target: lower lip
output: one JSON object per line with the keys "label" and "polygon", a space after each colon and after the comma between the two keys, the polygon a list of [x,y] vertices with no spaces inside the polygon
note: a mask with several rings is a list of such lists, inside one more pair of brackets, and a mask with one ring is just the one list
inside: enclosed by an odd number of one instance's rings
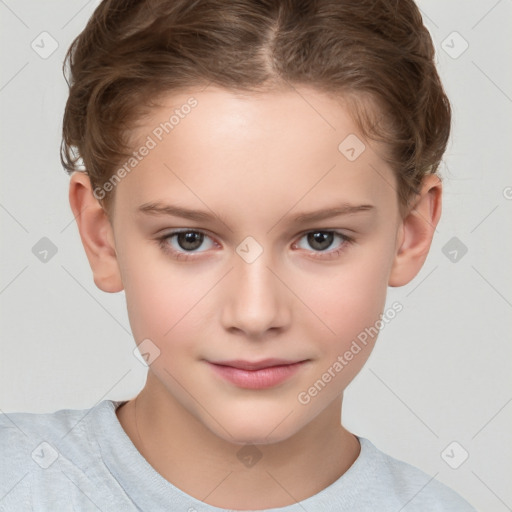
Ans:
{"label": "lower lip", "polygon": [[305,361],[287,365],[282,365],[264,368],[257,370],[246,370],[227,366],[217,365],[212,363],[208,363],[216,373],[233,384],[239,387],[249,389],[263,389],[275,386],[285,381],[293,375],[304,365]]}

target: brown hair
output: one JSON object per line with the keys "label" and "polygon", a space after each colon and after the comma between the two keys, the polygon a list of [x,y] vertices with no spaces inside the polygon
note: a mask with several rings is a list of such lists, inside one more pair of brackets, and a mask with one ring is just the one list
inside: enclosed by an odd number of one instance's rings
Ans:
{"label": "brown hair", "polygon": [[[104,0],[94,12],[86,27],[72,43],[64,59],[63,71],[70,90],[64,113],[61,161],[68,174],[79,169],[80,158],[94,188],[102,185],[113,175],[117,166],[131,154],[128,133],[162,95],[196,86],[212,84],[234,91],[256,92],[291,85],[306,85],[339,97],[353,98],[354,116],[365,136],[387,143],[389,159],[396,174],[400,209],[403,215],[426,174],[437,172],[450,133],[451,109],[434,64],[434,46],[417,7],[412,0]],[[365,96],[379,107],[380,121],[365,109]],[[99,201],[108,212],[111,194]],[[64,70],[68,62],[70,74],[69,81]]]}

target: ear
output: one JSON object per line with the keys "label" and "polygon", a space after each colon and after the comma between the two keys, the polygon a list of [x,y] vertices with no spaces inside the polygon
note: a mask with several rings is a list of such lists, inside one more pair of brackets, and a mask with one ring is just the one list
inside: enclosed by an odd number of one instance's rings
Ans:
{"label": "ear", "polygon": [[97,287],[106,292],[117,292],[124,290],[119,269],[115,247],[112,225],[104,209],[94,195],[89,177],[85,172],[77,171],[71,175],[69,191],[69,200],[86,254],[93,273],[94,281]]}
{"label": "ear", "polygon": [[442,185],[440,179],[437,175],[427,175],[424,179],[421,189],[408,213],[402,222],[397,240],[397,252],[391,270],[388,284],[392,287],[398,287],[407,284],[418,274],[424,263],[428,254],[436,227],[440,219],[442,207]]}

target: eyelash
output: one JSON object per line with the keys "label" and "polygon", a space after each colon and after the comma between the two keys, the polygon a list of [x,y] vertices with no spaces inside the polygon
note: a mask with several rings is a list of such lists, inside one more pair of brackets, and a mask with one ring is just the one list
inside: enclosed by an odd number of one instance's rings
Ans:
{"label": "eyelash", "polygon": [[[335,250],[327,251],[314,251],[311,256],[316,259],[332,259],[342,254],[347,248],[347,247],[355,242],[353,238],[334,230],[324,230],[319,229],[315,230],[310,230],[301,234],[298,240],[302,239],[305,235],[316,233],[333,234],[341,239],[343,243],[341,247]],[[210,238],[206,233],[200,230],[186,229],[171,232],[157,239],[160,247],[166,254],[170,254],[174,258],[181,261],[186,261],[196,258],[192,255],[196,252],[182,252],[171,248],[168,241],[174,237],[182,233],[198,233]]]}

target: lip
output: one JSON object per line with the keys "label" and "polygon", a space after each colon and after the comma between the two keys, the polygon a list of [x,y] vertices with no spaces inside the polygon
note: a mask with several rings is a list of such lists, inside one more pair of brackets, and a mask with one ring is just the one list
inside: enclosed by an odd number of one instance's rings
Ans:
{"label": "lip", "polygon": [[249,389],[264,389],[276,386],[280,384],[291,377],[303,367],[307,360],[294,361],[279,359],[266,359],[254,362],[242,360],[220,361],[213,362],[207,361],[208,365],[213,369],[215,373],[224,379],[239,387]]}
{"label": "lip", "polygon": [[289,360],[273,358],[269,358],[254,362],[243,360],[237,360],[215,361],[209,361],[213,364],[225,366],[246,370],[256,370],[278,366],[294,364],[303,361],[299,360]]}

